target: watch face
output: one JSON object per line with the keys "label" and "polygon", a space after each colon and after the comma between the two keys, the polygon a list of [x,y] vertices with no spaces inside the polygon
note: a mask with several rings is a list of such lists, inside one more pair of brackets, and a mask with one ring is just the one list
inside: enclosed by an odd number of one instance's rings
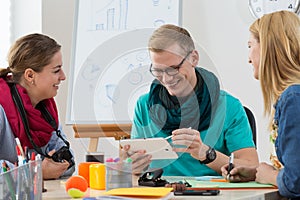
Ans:
{"label": "watch face", "polygon": [[216,157],[216,153],[214,149],[211,149],[209,153],[207,155],[207,159],[212,160],[213,161]]}
{"label": "watch face", "polygon": [[294,12],[298,14],[299,12],[299,4],[300,0],[249,0],[249,7],[251,12],[256,18],[260,18],[261,17],[265,14],[273,12],[282,10],[286,10]]}

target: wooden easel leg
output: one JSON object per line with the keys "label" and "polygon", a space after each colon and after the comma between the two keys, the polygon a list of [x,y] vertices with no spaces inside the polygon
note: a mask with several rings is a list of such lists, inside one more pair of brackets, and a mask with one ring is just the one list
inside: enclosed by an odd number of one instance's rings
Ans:
{"label": "wooden easel leg", "polygon": [[88,152],[96,152],[97,150],[98,142],[98,138],[90,138],[89,147],[88,148]]}

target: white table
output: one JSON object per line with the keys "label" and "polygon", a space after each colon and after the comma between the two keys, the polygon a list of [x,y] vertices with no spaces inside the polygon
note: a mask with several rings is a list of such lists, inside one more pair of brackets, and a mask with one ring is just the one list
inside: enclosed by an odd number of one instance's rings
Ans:
{"label": "white table", "polygon": [[[264,199],[268,200],[285,199],[278,195],[277,189],[243,189],[240,189],[236,190],[221,190],[220,194],[216,196],[175,196],[171,199],[181,200],[186,199],[201,199],[218,200],[222,199],[223,200],[233,200],[237,199],[242,200],[264,200]],[[45,181],[44,183],[45,187],[47,190],[47,192],[43,193],[43,199],[49,200],[52,199],[73,199],[66,193],[64,185],[64,180],[51,180],[49,181]],[[97,190],[89,189],[86,194],[90,196],[98,196],[102,195],[104,191],[100,190]]]}

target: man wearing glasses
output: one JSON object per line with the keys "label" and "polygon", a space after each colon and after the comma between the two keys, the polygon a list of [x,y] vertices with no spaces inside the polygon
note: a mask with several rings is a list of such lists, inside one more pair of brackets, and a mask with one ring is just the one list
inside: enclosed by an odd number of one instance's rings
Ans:
{"label": "man wearing glasses", "polygon": [[150,92],[140,97],[137,102],[134,114],[131,138],[146,138],[161,137],[165,138],[171,135],[173,136],[168,140],[173,146],[179,157],[174,160],[151,160],[151,156],[142,150],[135,152],[130,152],[130,146],[124,147],[133,160],[133,172],[137,175],[147,168],[150,163],[150,168],[163,168],[165,176],[188,176],[221,175],[220,167],[228,163],[230,153],[234,153],[234,164],[253,165],[258,165],[258,158],[254,143],[252,139],[252,132],[242,105],[238,100],[224,91],[220,90],[219,82],[214,74],[202,68],[198,67],[199,56],[189,32],[183,28],[170,24],[162,26],[156,30],[150,38],[148,46],[152,63],[150,66],[150,72],[155,78],[150,87]]}

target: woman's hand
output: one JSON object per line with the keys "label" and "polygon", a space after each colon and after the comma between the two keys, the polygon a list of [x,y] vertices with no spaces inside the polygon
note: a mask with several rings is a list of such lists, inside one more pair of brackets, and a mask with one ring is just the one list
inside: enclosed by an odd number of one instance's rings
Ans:
{"label": "woman's hand", "polygon": [[[68,168],[69,167],[69,163],[65,160],[62,162],[56,162],[54,161],[50,158],[44,158],[44,160],[42,162],[42,167],[43,179],[45,180],[52,179],[56,179],[60,177]],[[48,153],[51,157],[54,154],[55,150],[53,150]]]}
{"label": "woman's hand", "polygon": [[268,164],[264,162],[261,162],[257,168],[256,179],[254,180],[260,183],[266,184],[270,184],[277,185],[276,180],[278,173],[278,172],[273,166]]}
{"label": "woman's hand", "polygon": [[[243,182],[254,181],[256,176],[256,166],[251,167],[245,166],[234,166],[234,168],[230,171],[230,175],[228,181],[233,182]],[[227,180],[228,176],[228,172],[227,170],[228,168],[228,164],[225,165],[221,167],[222,176],[226,178]]]}

